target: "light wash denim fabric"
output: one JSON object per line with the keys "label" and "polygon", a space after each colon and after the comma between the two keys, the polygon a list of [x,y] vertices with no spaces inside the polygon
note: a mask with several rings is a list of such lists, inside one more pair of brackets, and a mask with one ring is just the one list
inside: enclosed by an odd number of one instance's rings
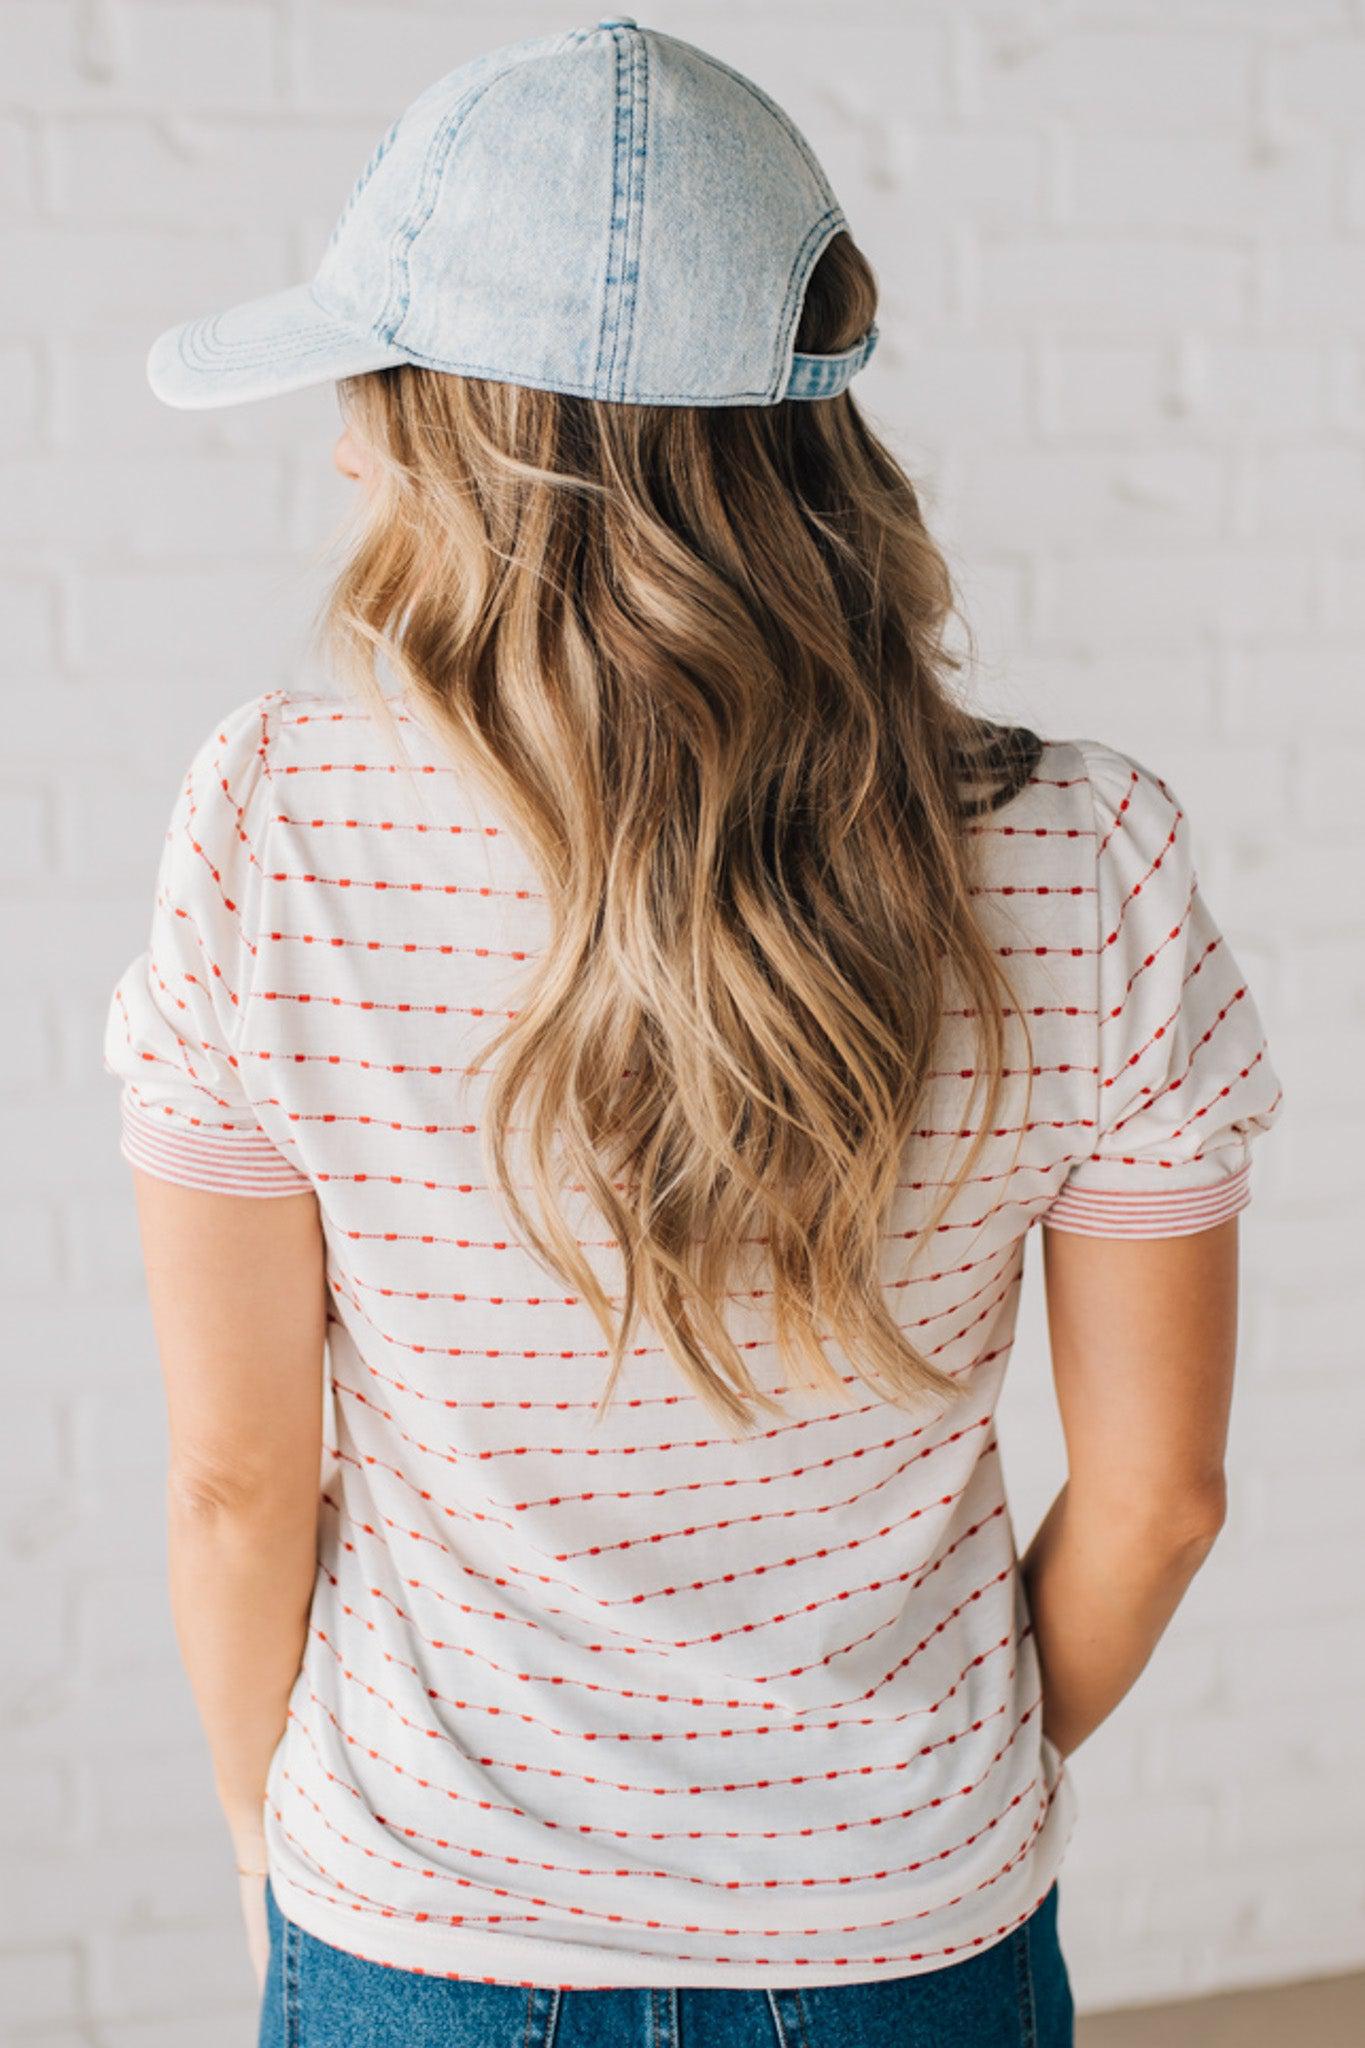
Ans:
{"label": "light wash denim fabric", "polygon": [[832,236],[849,225],[811,148],[790,119],[755,83],[695,46],[619,16],[592,26],[512,43],[470,60],[428,87],[380,138],[339,217],[314,279],[169,328],[151,345],[146,372],[155,395],[177,408],[220,407],[403,362],[615,402],[712,406],[823,398],[843,389],[876,347],[876,324],[848,351],[823,357],[793,350],[807,279]]}
{"label": "light wash denim fabric", "polygon": [[882,2048],[1074,2048],[1074,2006],[1068,1971],[1058,1939],[1056,1882],[1027,1920],[1001,1941],[961,1961],[926,1973],[845,1985],[742,1989],[716,1987],[579,1989],[533,1988],[430,1976],[360,1959],[319,1940],[282,1915],[267,1881],[267,1912],[271,1946],[256,2048]]}

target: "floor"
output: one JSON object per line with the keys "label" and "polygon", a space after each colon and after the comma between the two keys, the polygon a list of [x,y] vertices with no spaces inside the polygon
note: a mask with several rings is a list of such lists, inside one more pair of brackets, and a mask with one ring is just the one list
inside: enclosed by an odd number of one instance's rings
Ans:
{"label": "floor", "polygon": [[1237,1992],[1185,2003],[1137,2008],[1079,2019],[1077,2027],[1077,2048],[1286,2048],[1358,2048],[1365,2039],[1365,1974],[1354,1973],[1292,1985]]}

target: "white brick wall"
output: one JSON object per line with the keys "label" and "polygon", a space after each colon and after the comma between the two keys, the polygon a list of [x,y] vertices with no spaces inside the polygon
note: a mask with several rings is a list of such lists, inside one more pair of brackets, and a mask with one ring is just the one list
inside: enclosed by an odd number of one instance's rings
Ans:
{"label": "white brick wall", "polygon": [[[759,77],[809,131],[882,278],[884,343],[858,394],[916,476],[961,580],[989,703],[1055,733],[1097,734],[1144,755],[1186,799],[1210,896],[1256,985],[1293,1111],[1259,1156],[1257,1201],[1244,1221],[1245,1310],[1228,1529],[1129,1701],[1072,1762],[1083,1813],[1062,1882],[1062,1924],[1081,2010],[1342,1968],[1365,1961],[1361,1728],[1365,1717],[1360,1236],[1365,808],[1365,4],[1360,0],[840,0],[657,0],[640,19],[697,39]],[[160,1393],[99,1031],[113,978],[144,939],[159,835],[187,752],[218,712],[262,686],[312,678],[300,652],[322,571],[315,555],[348,500],[329,463],[337,416],[330,389],[218,414],[172,414],[146,391],[142,356],[163,325],[308,276],[352,179],[387,120],[431,79],[492,42],[594,19],[591,7],[400,0],[2,0],[0,22],[0,687],[9,746],[0,780],[0,868],[15,975],[0,1005],[15,1186],[0,1215],[0,1269],[12,1338],[1,1462],[5,1542],[0,2001],[4,2041],[118,2048],[249,2048],[254,2000],[234,1923],[237,1893],[163,1593]],[[1021,1545],[1062,1474],[1034,1273],[1002,1421]]]}

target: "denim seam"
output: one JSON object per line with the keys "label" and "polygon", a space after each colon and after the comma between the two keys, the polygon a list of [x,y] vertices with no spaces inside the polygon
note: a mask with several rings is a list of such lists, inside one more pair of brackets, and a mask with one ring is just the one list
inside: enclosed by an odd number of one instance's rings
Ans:
{"label": "denim seam", "polygon": [[549,2008],[542,2042],[537,2044],[537,2048],[553,2048],[557,2038],[558,2026],[562,1995],[560,1987],[551,1987]]}
{"label": "denim seam", "polygon": [[[524,2021],[523,2048],[552,2048],[556,2036],[561,1993],[559,1987],[531,1986],[528,1990]],[[537,2026],[538,2009],[542,1993],[548,2002],[543,2026]]]}
{"label": "denim seam", "polygon": [[594,384],[600,379],[609,326],[619,326],[621,296],[617,276],[618,209],[622,199],[619,159],[623,93],[621,76],[624,52],[621,38],[613,33],[613,55],[615,75],[615,102],[613,124],[613,156],[608,245],[594,375]]}
{"label": "denim seam", "polygon": [[330,234],[324,256],[332,252],[363,191],[395,140],[404,117],[400,114],[392,122],[375,147],[369,160],[359,176]]}
{"label": "denim seam", "polygon": [[650,1987],[648,1993],[649,2003],[651,2048],[678,2048],[680,2033],[678,2010],[678,1987]]}
{"label": "denim seam", "polygon": [[1021,2048],[1037,2048],[1037,2027],[1030,1938],[1030,1920],[1026,1919],[1014,1936],[1019,2007]]}
{"label": "denim seam", "polygon": [[[438,129],[422,163],[417,200],[391,238],[388,253],[389,281],[380,317],[375,322],[376,335],[393,344],[411,303],[410,256],[412,245],[429,222],[440,195],[446,164],[467,126],[468,118],[479,101],[494,87],[529,60],[518,55],[477,86],[471,87],[459,100]],[[396,301],[398,309],[390,324],[389,314]]]}
{"label": "denim seam", "polygon": [[[779,1994],[769,1987],[765,1993],[770,2010],[775,2032],[775,2037],[781,2048],[795,2048],[795,2036],[788,2030],[779,2001]],[[802,2048],[810,2048],[809,2017],[801,1991],[798,1987],[782,1990],[780,1997],[792,2000]]]}
{"label": "denim seam", "polygon": [[613,130],[613,165],[611,215],[603,310],[594,385],[606,399],[618,398],[625,385],[634,333],[648,115],[648,56],[644,37],[613,32],[616,64],[616,101]]}
{"label": "denim seam", "polygon": [[648,45],[641,36],[637,63],[639,120],[639,145],[632,155],[631,174],[633,185],[633,220],[628,242],[628,269],[629,289],[626,345],[622,360],[622,389],[633,357],[644,224],[646,217],[646,184],[648,169],[649,129],[649,68]]}
{"label": "denim seam", "polygon": [[296,1924],[286,1917],[283,1928],[282,1951],[282,1977],[284,2016],[284,2048],[299,2048],[299,1963],[300,1931]]}

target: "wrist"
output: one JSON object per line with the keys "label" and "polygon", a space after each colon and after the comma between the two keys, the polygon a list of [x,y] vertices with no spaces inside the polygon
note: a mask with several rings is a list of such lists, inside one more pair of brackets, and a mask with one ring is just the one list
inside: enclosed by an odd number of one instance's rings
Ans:
{"label": "wrist", "polygon": [[239,1877],[261,1878],[268,1874],[269,1858],[263,1838],[240,1841],[234,1838],[232,1844],[232,1851],[234,1867]]}
{"label": "wrist", "polygon": [[235,1819],[228,1815],[228,1830],[234,1861],[239,1868],[262,1869],[268,1861],[263,1824],[259,1815],[243,1816]]}

